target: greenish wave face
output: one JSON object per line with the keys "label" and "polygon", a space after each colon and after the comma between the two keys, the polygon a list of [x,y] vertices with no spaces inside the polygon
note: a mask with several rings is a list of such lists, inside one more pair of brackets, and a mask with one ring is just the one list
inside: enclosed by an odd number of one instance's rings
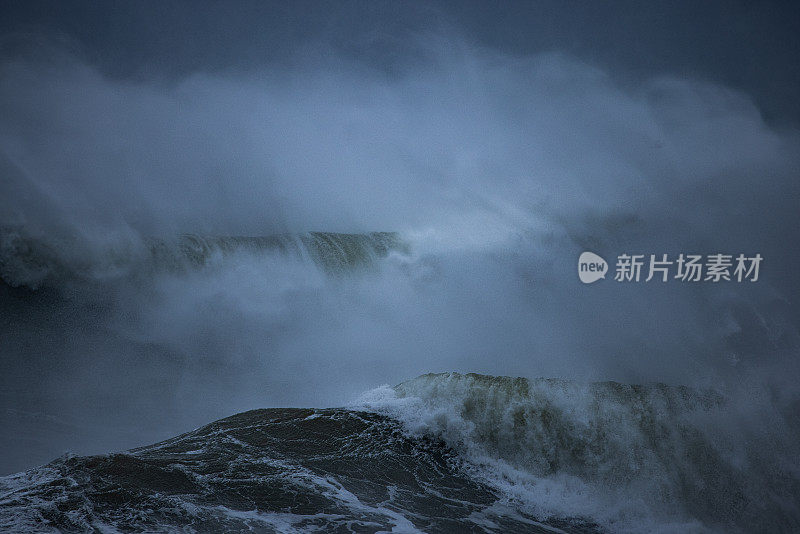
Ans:
{"label": "greenish wave face", "polygon": [[[395,386],[385,398],[364,405],[402,420],[411,433],[441,439],[464,457],[486,479],[516,495],[528,496],[531,506],[551,504],[554,510],[589,509],[592,516],[615,531],[638,531],[636,525],[665,525],[672,521],[685,521],[686,532],[701,528],[692,521],[738,530],[741,525],[749,525],[752,532],[787,531],[795,524],[797,501],[782,496],[797,495],[798,481],[781,467],[792,464],[796,448],[793,438],[800,430],[795,419],[764,413],[762,424],[741,428],[742,417],[734,400],[717,391],[656,383],[636,385],[608,381],[584,383],[563,379],[532,379],[474,374],[442,373],[423,375]],[[541,488],[559,487],[560,497],[555,499]]]}
{"label": "greenish wave face", "polygon": [[240,253],[253,254],[278,253],[302,260],[310,260],[329,273],[340,273],[370,266],[392,252],[409,254],[409,245],[395,232],[375,232],[360,234],[321,232],[296,233],[253,237],[239,236],[203,236],[185,233],[175,241],[154,240],[150,242],[149,247],[156,265],[174,269],[190,266],[195,268],[204,266],[216,255],[224,257]]}
{"label": "greenish wave face", "polygon": [[35,289],[40,285],[57,284],[61,281],[86,281],[114,278],[136,273],[142,269],[177,273],[202,268],[217,260],[231,259],[237,255],[259,256],[275,254],[301,261],[310,261],[328,274],[342,274],[372,267],[391,253],[409,254],[410,246],[395,232],[374,232],[359,234],[320,232],[258,236],[208,236],[185,234],[173,239],[145,238],[144,250],[136,243],[118,243],[112,246],[90,248],[79,239],[30,237],[10,228],[0,228],[0,279],[12,286],[27,286]]}

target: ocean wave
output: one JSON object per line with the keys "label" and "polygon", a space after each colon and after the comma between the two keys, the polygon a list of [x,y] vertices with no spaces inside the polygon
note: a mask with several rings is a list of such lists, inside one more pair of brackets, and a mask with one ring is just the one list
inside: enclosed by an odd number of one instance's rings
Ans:
{"label": "ocean wave", "polygon": [[472,475],[500,491],[509,501],[541,518],[568,514],[594,521],[614,532],[795,532],[800,526],[800,479],[795,444],[787,440],[786,421],[779,418],[756,425],[744,423],[731,398],[713,390],[703,391],[661,384],[629,385],[612,382],[583,384],[566,380],[498,377],[470,374],[446,373],[425,375],[392,387],[385,386],[367,393],[354,406],[397,418],[411,435],[431,436],[442,440],[464,457]]}
{"label": "ocean wave", "polygon": [[0,479],[0,530],[11,532],[87,531],[426,532],[565,532],[579,534],[610,532],[794,532],[800,523],[796,446],[776,438],[792,434],[768,421],[774,431],[760,434],[743,423],[731,395],[662,384],[632,385],[609,382],[585,384],[566,380],[513,378],[447,373],[425,375],[398,385],[373,389],[348,408],[254,410],[223,419],[169,440],[123,453],[84,457],[64,456],[45,466]]}
{"label": "ocean wave", "polygon": [[35,288],[50,285],[57,286],[66,281],[100,281],[117,279],[143,272],[182,272],[199,269],[238,255],[259,256],[277,254],[312,263],[329,274],[341,273],[371,266],[392,252],[409,254],[409,245],[396,232],[373,232],[361,234],[314,232],[247,237],[243,236],[206,236],[186,234],[171,239],[137,238],[122,239],[111,243],[95,244],[76,236],[33,236],[21,227],[0,227],[0,278],[8,285]]}
{"label": "ocean wave", "polygon": [[342,409],[274,409],[245,412],[164,442],[124,453],[86,457],[63,457],[43,467],[0,479],[0,530],[7,532],[175,532],[387,532],[516,532],[533,534],[598,531],[593,525],[562,518],[544,523],[499,501],[494,490],[461,470],[453,452],[440,441],[405,436],[398,422],[381,415]]}

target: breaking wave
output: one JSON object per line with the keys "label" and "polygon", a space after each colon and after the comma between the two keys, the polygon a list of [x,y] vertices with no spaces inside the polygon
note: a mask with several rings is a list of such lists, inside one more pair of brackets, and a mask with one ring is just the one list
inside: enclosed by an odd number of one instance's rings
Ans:
{"label": "breaking wave", "polygon": [[[596,522],[611,531],[650,532],[788,532],[800,529],[800,466],[797,460],[797,419],[793,411],[786,417],[766,409],[745,416],[733,398],[712,390],[702,391],[667,384],[629,385],[612,382],[583,384],[565,380],[497,377],[474,374],[445,373],[425,375],[393,387],[378,388],[362,396],[357,405],[399,419],[411,436],[434,436],[461,454],[473,476],[501,492],[509,500],[539,517],[568,516]],[[751,396],[747,401],[753,405],[768,405]]]}
{"label": "breaking wave", "polygon": [[303,261],[310,261],[328,273],[339,273],[370,266],[377,260],[385,257],[392,251],[408,254],[408,245],[395,232],[375,232],[360,234],[313,232],[294,234],[280,234],[256,237],[234,236],[205,236],[185,234],[173,239],[153,239],[133,240],[102,246],[94,246],[75,237],[55,238],[51,236],[47,238],[27,236],[21,229],[0,228],[0,278],[11,286],[26,286],[34,288],[44,285],[57,285],[64,281],[91,281],[121,278],[143,272],[180,272],[200,268],[234,255],[252,255],[279,254]]}

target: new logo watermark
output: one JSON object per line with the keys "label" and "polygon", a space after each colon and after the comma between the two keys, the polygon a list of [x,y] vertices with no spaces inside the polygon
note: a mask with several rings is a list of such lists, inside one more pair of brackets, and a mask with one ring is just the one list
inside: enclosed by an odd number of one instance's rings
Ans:
{"label": "new logo watermark", "polygon": [[[695,254],[680,254],[670,260],[669,254],[651,255],[625,253],[618,256],[616,260],[614,280],[618,282],[649,282],[654,279],[664,282],[675,280],[682,282],[740,282],[747,281],[754,282],[758,281],[760,266],[763,258],[759,253],[752,256],[716,253],[704,256]],[[608,270],[608,263],[599,255],[586,251],[578,257],[578,275],[582,283],[589,284],[605,278]]]}
{"label": "new logo watermark", "polygon": [[600,279],[605,277],[608,270],[608,264],[603,258],[596,254],[588,251],[582,253],[579,258],[579,267],[578,272],[581,282],[588,284],[595,282]]}

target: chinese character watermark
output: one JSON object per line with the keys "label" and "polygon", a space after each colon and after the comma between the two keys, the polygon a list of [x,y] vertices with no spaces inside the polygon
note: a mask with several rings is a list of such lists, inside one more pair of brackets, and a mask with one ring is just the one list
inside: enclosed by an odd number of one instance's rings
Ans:
{"label": "chinese character watermark", "polygon": [[[619,282],[648,282],[655,281],[666,282],[673,280],[684,282],[741,282],[746,281],[755,282],[759,279],[760,265],[763,259],[758,253],[753,256],[724,254],[720,253],[702,255],[682,253],[671,259],[668,254],[655,255],[633,254],[622,253],[616,259],[614,281]],[[605,277],[609,267],[603,258],[593,252],[585,252],[580,255],[578,268],[580,281],[589,284]]]}

